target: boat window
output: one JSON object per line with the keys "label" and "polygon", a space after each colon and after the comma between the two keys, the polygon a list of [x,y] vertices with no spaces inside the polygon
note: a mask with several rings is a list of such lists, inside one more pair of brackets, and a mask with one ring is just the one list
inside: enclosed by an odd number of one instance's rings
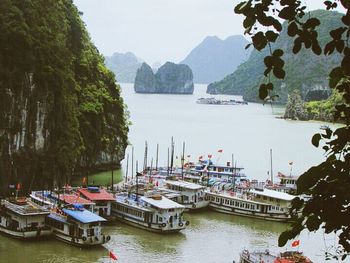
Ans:
{"label": "boat window", "polygon": [[244,203],[242,201],[240,204],[240,207],[244,208],[242,207],[244,207]]}
{"label": "boat window", "polygon": [[267,200],[267,197],[265,196],[264,195],[263,200]]}
{"label": "boat window", "polygon": [[232,206],[234,205],[234,201],[232,199],[230,202],[231,207]]}
{"label": "boat window", "polygon": [[274,198],[270,197],[270,201],[274,201]]}
{"label": "boat window", "polygon": [[239,207],[239,202],[237,201],[235,201],[235,206],[238,207]]}
{"label": "boat window", "polygon": [[252,204],[251,207],[252,210],[255,210],[255,205]]}
{"label": "boat window", "polygon": [[256,205],[258,206],[255,208],[259,209],[260,205]]}
{"label": "boat window", "polygon": [[91,229],[87,229],[87,235],[88,237],[93,236],[94,236],[94,230],[92,227]]}
{"label": "boat window", "polygon": [[162,222],[163,220],[163,218],[161,217],[159,217],[159,222]]}

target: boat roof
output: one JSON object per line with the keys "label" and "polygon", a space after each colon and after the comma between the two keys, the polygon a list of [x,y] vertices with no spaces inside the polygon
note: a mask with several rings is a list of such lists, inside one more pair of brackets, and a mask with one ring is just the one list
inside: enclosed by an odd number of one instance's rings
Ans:
{"label": "boat roof", "polygon": [[51,213],[47,216],[50,218],[56,221],[59,221],[63,223],[68,223],[66,219],[67,218],[65,218],[62,216],[55,213]]}
{"label": "boat roof", "polygon": [[60,200],[63,201],[68,204],[76,204],[89,205],[93,205],[96,203],[91,202],[91,201],[73,194],[60,194]]}
{"label": "boat roof", "polygon": [[22,205],[18,205],[6,200],[3,200],[3,203],[7,209],[19,215],[24,216],[43,215],[48,215],[50,212],[48,210],[40,208],[40,207],[33,203],[27,201],[26,199],[26,204]]}
{"label": "boat roof", "polygon": [[89,188],[81,188],[77,190],[82,194],[88,199],[92,201],[113,201],[115,200],[112,194],[108,193],[105,189],[98,189],[98,191],[89,191]]}
{"label": "boat roof", "polygon": [[169,180],[165,181],[166,184],[175,185],[173,186],[178,186],[180,187],[189,189],[194,190],[204,189],[206,187],[204,186],[193,183],[184,181],[174,181]]}
{"label": "boat roof", "polygon": [[161,209],[166,209],[185,208],[184,206],[177,203],[163,196],[162,197],[162,198],[158,200],[151,198],[142,196],[141,199],[141,200],[154,206]]}
{"label": "boat roof", "polygon": [[255,204],[264,205],[269,205],[269,204],[254,200],[242,198],[244,197],[240,195],[231,195],[227,192],[225,191],[221,191],[219,192],[206,192],[210,195],[214,195],[219,197],[228,198],[237,201],[242,201],[251,203]]}
{"label": "boat roof", "polygon": [[81,210],[73,210],[64,208],[63,211],[65,213],[69,216],[82,223],[102,222],[105,221],[107,220],[85,209]]}
{"label": "boat roof", "polygon": [[292,201],[295,197],[295,196],[282,192],[277,191],[264,188],[263,190],[259,190],[253,189],[249,191],[252,193],[258,195],[275,198],[278,199],[288,201]]}

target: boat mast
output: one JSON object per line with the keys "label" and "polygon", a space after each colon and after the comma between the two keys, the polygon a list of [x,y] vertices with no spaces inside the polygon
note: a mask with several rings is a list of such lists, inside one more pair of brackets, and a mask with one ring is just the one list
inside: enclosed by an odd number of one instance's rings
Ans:
{"label": "boat mast", "polygon": [[146,171],[147,167],[147,161],[148,147],[147,141],[145,141],[145,148],[144,159],[143,172]]}
{"label": "boat mast", "polygon": [[185,147],[185,142],[183,142],[183,149],[181,161],[181,170],[182,180],[184,180],[184,161]]}
{"label": "boat mast", "polygon": [[169,146],[167,149],[167,176],[169,176]]}
{"label": "boat mast", "polygon": [[129,154],[128,152],[127,156],[126,171],[125,182],[127,182],[128,176],[129,161]]}
{"label": "boat mast", "polygon": [[174,141],[172,136],[171,139],[171,154],[170,169],[170,174],[172,174],[173,165],[174,159]]}
{"label": "boat mast", "polygon": [[159,149],[159,145],[157,142],[156,155],[156,162],[155,166],[156,164],[155,170],[158,171],[158,159]]}
{"label": "boat mast", "polygon": [[273,170],[272,155],[272,149],[270,149],[270,167],[271,181],[272,185],[273,183]]}
{"label": "boat mast", "polygon": [[138,170],[138,161],[136,161],[136,199],[134,200],[138,201],[138,173],[139,175]]}
{"label": "boat mast", "polygon": [[234,154],[232,153],[231,159],[232,165],[231,163],[232,169],[232,180],[233,190],[235,190],[235,175],[234,160]]}
{"label": "boat mast", "polygon": [[134,146],[132,146],[132,162],[131,169],[132,167],[131,174],[131,179],[133,179],[134,169]]}

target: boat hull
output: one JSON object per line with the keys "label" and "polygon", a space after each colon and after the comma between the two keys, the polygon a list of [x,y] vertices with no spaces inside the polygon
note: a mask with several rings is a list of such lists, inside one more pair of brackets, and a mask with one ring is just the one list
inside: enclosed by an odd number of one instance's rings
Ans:
{"label": "boat hull", "polygon": [[29,231],[21,231],[11,230],[2,226],[0,226],[0,232],[1,232],[12,237],[19,239],[31,239],[43,237],[48,236],[52,234],[52,230],[50,229],[44,229]]}
{"label": "boat hull", "polygon": [[211,201],[203,201],[199,202],[191,204],[181,204],[184,205],[186,207],[185,211],[194,211],[203,209],[207,208],[210,202]]}
{"label": "boat hull", "polygon": [[182,230],[186,228],[186,224],[182,224],[184,225],[182,227],[178,226],[177,228],[171,228],[168,224],[166,227],[162,227],[161,224],[148,223],[142,222],[124,215],[119,213],[114,212],[114,216],[115,215],[117,220],[126,224],[143,229],[152,232],[164,234],[177,233]]}
{"label": "boat hull", "polygon": [[287,222],[291,221],[289,216],[285,214],[281,214],[263,213],[250,211],[238,209],[236,208],[227,207],[220,205],[212,203],[210,203],[209,206],[210,209],[218,212],[235,215],[243,216],[247,217],[254,218],[271,221],[283,222]]}
{"label": "boat hull", "polygon": [[72,237],[63,233],[61,233],[58,231],[53,231],[53,234],[55,238],[68,244],[80,247],[89,247],[98,246],[106,243],[107,241],[108,243],[107,237],[102,238],[104,237],[103,236],[97,237],[98,240],[95,239],[95,237],[89,237],[84,240],[81,238]]}

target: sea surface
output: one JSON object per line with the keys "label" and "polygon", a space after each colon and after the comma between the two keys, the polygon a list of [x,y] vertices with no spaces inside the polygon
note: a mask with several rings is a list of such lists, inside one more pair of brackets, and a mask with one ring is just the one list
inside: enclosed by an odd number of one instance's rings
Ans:
{"label": "sea surface", "polygon": [[[212,161],[224,164],[233,158],[237,167],[244,167],[245,174],[251,179],[267,180],[270,167],[270,148],[273,153],[273,176],[279,171],[288,174],[299,174],[324,160],[323,151],[311,146],[311,137],[325,123],[317,122],[308,122],[290,121],[277,118],[283,113],[283,107],[250,103],[246,105],[207,105],[197,104],[196,100],[201,97],[211,97],[205,93],[206,85],[196,85],[194,95],[176,95],[134,94],[133,84],[122,84],[122,95],[130,113],[131,126],[129,136],[130,145],[125,153],[129,155],[128,171],[126,171],[126,158],[123,162],[123,169],[117,173],[119,177],[136,171],[136,160],[140,171],[144,164],[145,140],[148,144],[148,165],[156,165],[156,145],[159,144],[159,166],[167,166],[167,153],[172,136],[175,141],[175,164],[179,166],[183,142],[185,142],[185,155],[188,160],[195,161],[201,156],[213,155]],[[245,248],[253,250],[262,250],[269,249],[272,253],[292,249],[290,243],[284,248],[278,248],[277,241],[279,234],[288,227],[288,224],[263,221],[209,211],[185,214],[187,220],[191,222],[187,229],[180,233],[172,235],[160,235],[117,223],[105,227],[104,232],[111,236],[111,241],[103,247],[92,249],[82,249],[70,246],[50,238],[33,242],[19,241],[0,234],[0,262],[109,262],[108,251],[113,251],[119,258],[118,262],[147,262],[158,263],[182,262],[221,263],[238,262],[240,252]],[[315,262],[325,262],[324,255],[326,250],[332,252],[331,247],[336,241],[335,235],[324,235],[322,231],[314,233],[303,232],[300,238],[300,249]],[[110,173],[105,173],[94,177],[97,181],[100,176],[102,182],[108,184]],[[134,148],[134,167],[131,169],[131,144]],[[224,98],[234,98],[231,96],[216,96]],[[224,153],[218,153],[219,148]]]}

